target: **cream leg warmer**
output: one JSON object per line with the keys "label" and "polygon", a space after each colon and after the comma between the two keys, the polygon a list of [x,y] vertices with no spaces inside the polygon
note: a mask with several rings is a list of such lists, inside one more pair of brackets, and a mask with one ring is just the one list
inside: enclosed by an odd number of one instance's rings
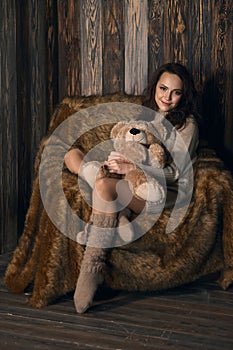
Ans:
{"label": "cream leg warmer", "polygon": [[91,220],[93,224],[87,224],[89,231],[87,244],[82,263],[78,279],[74,296],[74,301],[77,313],[84,313],[92,304],[95,293],[98,287],[103,281],[103,275],[102,273],[105,263],[107,248],[111,248],[113,246],[114,238],[114,232],[113,228],[115,228],[117,224],[117,218],[114,216],[110,216],[103,214],[92,214]]}

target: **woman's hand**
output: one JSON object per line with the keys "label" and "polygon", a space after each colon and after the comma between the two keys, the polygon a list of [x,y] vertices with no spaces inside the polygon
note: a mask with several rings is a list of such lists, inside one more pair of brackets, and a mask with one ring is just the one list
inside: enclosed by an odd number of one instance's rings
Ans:
{"label": "woman's hand", "polygon": [[126,175],[128,172],[134,169],[135,169],[135,165],[119,153],[114,151],[112,151],[108,157],[108,159],[104,164],[108,169],[110,173],[114,173]]}

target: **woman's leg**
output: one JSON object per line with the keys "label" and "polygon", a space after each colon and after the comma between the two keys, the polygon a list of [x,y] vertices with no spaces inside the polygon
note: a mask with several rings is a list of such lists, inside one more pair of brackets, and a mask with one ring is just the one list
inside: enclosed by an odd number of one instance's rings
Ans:
{"label": "woman's leg", "polygon": [[93,212],[99,212],[111,214],[115,213],[115,214],[123,208],[127,207],[137,214],[139,214],[143,209],[145,205],[145,201],[137,198],[133,196],[127,181],[114,178],[110,178],[106,177],[107,178],[103,178],[96,180],[95,187],[93,191]]}
{"label": "woman's leg", "polygon": [[102,273],[105,263],[107,248],[111,248],[114,244],[114,238],[115,228],[117,224],[117,212],[120,210],[121,206],[127,206],[138,214],[143,209],[145,202],[132,197],[129,187],[126,181],[121,181],[111,178],[97,179],[93,193],[93,209],[91,217],[91,224],[87,224],[89,229],[89,234],[80,272],[74,296],[74,301],[77,312],[82,313],[86,311],[91,305],[96,291],[98,287],[103,281],[103,275]]}
{"label": "woman's leg", "polygon": [[79,172],[83,163],[84,154],[78,149],[71,149],[71,150],[67,152],[64,158],[64,161],[67,167],[71,172],[75,174],[79,174]]}

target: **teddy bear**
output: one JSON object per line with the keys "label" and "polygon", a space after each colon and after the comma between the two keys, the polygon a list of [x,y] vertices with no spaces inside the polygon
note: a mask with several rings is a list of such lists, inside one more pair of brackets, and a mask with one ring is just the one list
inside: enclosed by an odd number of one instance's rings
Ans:
{"label": "teddy bear", "polygon": [[92,188],[96,179],[107,177],[123,178],[128,181],[132,194],[137,198],[158,203],[163,203],[165,195],[163,186],[154,178],[145,173],[140,167],[140,164],[150,165],[159,169],[164,168],[168,160],[168,153],[162,142],[165,137],[165,129],[160,124],[155,127],[151,123],[140,120],[136,121],[121,121],[115,124],[111,130],[110,137],[112,140],[114,150],[120,153],[126,158],[135,164],[135,168],[125,175],[115,174],[109,172],[107,168],[97,161],[91,161],[86,163],[82,168],[81,176],[87,181]]}

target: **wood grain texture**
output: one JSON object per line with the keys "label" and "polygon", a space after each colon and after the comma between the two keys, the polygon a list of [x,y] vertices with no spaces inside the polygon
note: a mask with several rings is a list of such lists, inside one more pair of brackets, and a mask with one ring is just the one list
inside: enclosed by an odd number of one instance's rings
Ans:
{"label": "wood grain texture", "polygon": [[209,138],[213,146],[221,152],[224,142],[224,129],[227,133],[225,126],[226,110],[227,101],[226,100],[227,91],[228,87],[226,83],[228,76],[227,70],[226,68],[228,59],[226,55],[226,51],[229,44],[226,39],[227,21],[228,16],[231,11],[230,10],[229,2],[226,0],[222,0],[224,1],[212,3],[212,37],[211,56],[212,62],[211,77],[211,81],[209,85],[209,99],[211,102],[207,116],[210,128],[209,131]]}
{"label": "wood grain texture", "polygon": [[73,297],[72,293],[58,300],[52,305],[39,309],[33,308],[25,302],[25,295],[8,292],[2,282],[5,269],[10,260],[10,256],[0,256],[0,345],[3,350],[27,349],[66,350],[108,349],[115,350],[202,350],[232,350],[233,346],[232,320],[233,316],[233,286],[226,291],[220,290],[213,278],[200,281],[167,291],[156,293],[135,293],[115,292],[102,289],[95,298],[94,306],[83,315],[77,315],[74,309]]}
{"label": "wood grain texture", "polygon": [[45,78],[47,81],[45,66],[46,62],[45,51],[45,3],[42,1],[31,0],[29,6],[29,40],[30,44],[28,53],[30,62],[30,110],[31,114],[30,116],[31,132],[30,136],[31,140],[30,148],[31,146],[33,151],[32,158],[34,158],[42,137],[44,136],[47,126],[47,122],[46,107],[47,103],[46,94]]}
{"label": "wood grain texture", "polygon": [[[192,51],[192,55],[195,55],[195,57],[199,57],[199,64],[197,67],[199,71],[195,77],[198,84],[204,88],[211,76],[212,66],[212,59],[210,54],[211,50],[211,46],[213,45],[212,30],[212,11],[215,9],[212,9],[212,0],[207,0],[205,1],[199,1],[198,11],[199,11],[199,22],[196,23],[196,28],[198,27],[200,28],[198,32],[201,37],[201,44],[200,51]],[[193,39],[195,36],[195,27],[192,31]],[[196,2],[192,3],[192,7],[195,6]],[[189,46],[192,45],[192,38],[189,44]]]}
{"label": "wood grain texture", "polygon": [[17,8],[17,39],[16,44],[17,50],[16,54],[17,58],[17,93],[18,129],[19,150],[18,173],[19,189],[18,220],[19,232],[20,234],[24,223],[24,219],[29,203],[33,173],[34,161],[41,139],[45,133],[48,124],[47,105],[47,100],[46,95],[47,91],[46,68],[45,45],[45,3],[33,0],[29,1],[24,0],[20,2],[16,2]]}
{"label": "wood grain texture", "polygon": [[[7,251],[12,244],[17,242],[15,229],[21,232],[30,198],[34,158],[40,141],[46,130],[50,116],[56,106],[65,96],[82,95],[100,95],[119,91],[137,95],[142,93],[153,71],[161,64],[171,61],[176,61],[186,64],[192,73],[198,90],[202,93],[201,104],[201,111],[206,124],[206,136],[214,147],[228,160],[233,171],[233,83],[232,0],[166,0],[48,0],[44,1],[32,0],[13,1],[1,0],[1,64],[0,79],[1,99],[0,136],[1,134],[0,169],[0,209],[4,219],[1,223],[1,244],[3,251]],[[7,227],[13,227],[9,237],[5,237]],[[13,193],[17,203],[13,205],[12,197]],[[5,149],[6,135],[9,149]],[[14,194],[10,188],[15,188]]]}
{"label": "wood grain texture", "polygon": [[102,94],[103,88],[102,72],[103,72],[102,62],[103,56],[102,52],[103,44],[103,38],[102,17],[103,15],[102,2],[97,0],[80,0],[81,12],[80,18],[81,28],[81,94],[85,96],[92,95],[97,95]]}
{"label": "wood grain texture", "polygon": [[123,27],[124,19],[124,10],[123,1],[116,2],[115,0],[102,0],[103,8],[104,37],[103,50],[103,94],[116,92],[123,91],[124,86],[123,85],[124,80],[123,71],[122,67],[124,66],[124,25]]}
{"label": "wood grain texture", "polygon": [[57,5],[56,7],[53,0],[46,0],[45,13],[45,35],[47,39],[46,42],[46,59],[47,65],[46,63],[47,83],[47,114],[52,115],[54,108],[57,104],[59,100],[58,91],[58,54],[57,56],[58,50],[58,18]]}
{"label": "wood grain texture", "polygon": [[16,8],[13,0],[9,1],[3,0],[1,4],[0,18],[1,28],[0,36],[1,44],[0,88],[0,106],[1,110],[0,123],[0,219],[0,253],[14,249],[17,238],[17,229],[18,187],[18,164],[17,123],[17,93],[16,88],[17,84],[16,61]]}
{"label": "wood grain texture", "polygon": [[130,0],[125,0],[125,93],[131,94],[138,95],[142,93],[147,84],[148,80],[148,9],[148,4],[146,0],[144,1],[140,0],[136,1]]}
{"label": "wood grain texture", "polygon": [[17,10],[16,8],[17,15],[16,19],[17,31],[16,49],[17,53],[17,111],[20,121],[18,124],[18,142],[20,151],[18,153],[18,182],[19,184],[18,195],[19,200],[17,216],[18,214],[18,234],[22,233],[26,213],[29,203],[32,179],[32,158],[33,150],[31,144],[31,92],[30,88],[31,74],[31,67],[29,51],[30,40],[29,39],[29,7],[25,0],[23,3],[16,2]]}
{"label": "wood grain texture", "polygon": [[224,56],[223,69],[225,72],[225,78],[223,90],[223,94],[224,98],[222,102],[225,116],[224,131],[224,144],[225,148],[228,152],[233,150],[233,50],[232,46],[233,38],[233,5],[231,0],[226,0],[222,5],[220,16],[222,18],[221,29],[221,34],[220,34],[222,45],[222,55]]}
{"label": "wood grain texture", "polygon": [[58,31],[58,64],[59,70],[58,74],[59,84],[59,102],[66,96],[72,96],[81,94],[81,65],[80,48],[81,44],[80,23],[80,1],[72,0],[67,1],[65,0],[57,1]]}
{"label": "wood grain texture", "polygon": [[164,56],[166,62],[171,61],[179,62],[185,65],[189,66],[188,57],[188,21],[190,20],[189,7],[189,1],[169,0],[164,3],[165,15],[166,21],[165,19],[164,32]]}
{"label": "wood grain texture", "polygon": [[164,9],[162,0],[150,0],[149,3],[149,22],[148,45],[148,52],[149,68],[148,66],[149,77],[158,67],[164,63],[164,44],[163,40],[164,34]]}
{"label": "wood grain texture", "polygon": [[[188,45],[188,51],[187,51],[190,70],[191,70],[195,81],[199,82],[199,84],[202,84],[202,68],[201,70],[202,62],[202,51],[203,33],[203,6],[202,2],[191,2],[188,11],[191,15],[189,21],[187,21]],[[206,23],[204,23],[204,26],[206,26]]]}

